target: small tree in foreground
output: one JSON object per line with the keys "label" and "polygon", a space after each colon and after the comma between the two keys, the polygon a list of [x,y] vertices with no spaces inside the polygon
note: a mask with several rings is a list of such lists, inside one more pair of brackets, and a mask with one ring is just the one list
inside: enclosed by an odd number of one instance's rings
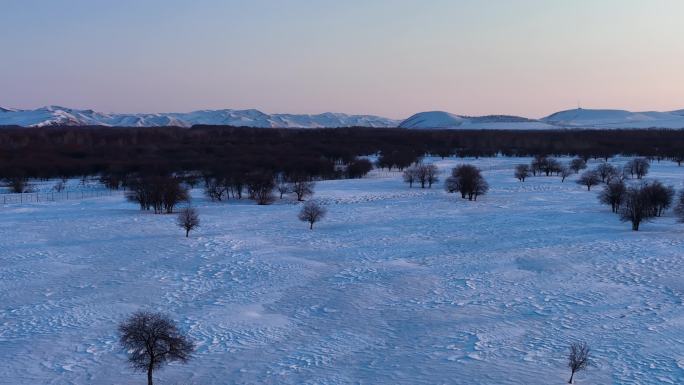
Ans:
{"label": "small tree in foreground", "polygon": [[190,359],[194,349],[194,343],[180,332],[173,321],[164,314],[145,311],[140,311],[133,314],[119,325],[120,341],[121,346],[127,351],[129,364],[137,371],[147,372],[148,385],[153,385],[153,372],[168,362],[178,361],[184,363]]}
{"label": "small tree in foreground", "polygon": [[196,209],[190,207],[180,210],[177,219],[177,223],[179,227],[183,228],[186,232],[186,238],[189,237],[189,232],[198,227],[199,227],[200,223],[199,215]]}
{"label": "small tree in foreground", "polygon": [[310,202],[305,203],[298,215],[299,220],[310,223],[310,229],[313,230],[313,225],[323,219],[328,211],[324,207],[313,201],[308,201]]}
{"label": "small tree in foreground", "polygon": [[588,346],[585,342],[577,342],[570,345],[570,352],[568,358],[568,365],[571,370],[571,376],[568,382],[569,384],[573,384],[574,375],[578,372],[586,369],[589,364],[589,360],[590,350]]}

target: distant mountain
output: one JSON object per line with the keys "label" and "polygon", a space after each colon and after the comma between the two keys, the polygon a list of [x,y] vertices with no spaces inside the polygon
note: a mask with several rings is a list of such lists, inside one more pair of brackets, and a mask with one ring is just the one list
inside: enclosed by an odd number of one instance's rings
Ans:
{"label": "distant mountain", "polygon": [[610,128],[684,128],[684,110],[669,112],[657,112],[653,111],[645,112],[632,112],[624,110],[577,109],[558,112],[542,119],[546,123],[557,126],[564,127]]}
{"label": "distant mountain", "polygon": [[500,115],[492,115],[476,117],[463,116],[441,111],[432,111],[419,113],[412,116],[400,124],[400,128],[423,129],[552,129],[557,127],[541,121],[516,116]]}
{"label": "distant mountain", "polygon": [[83,125],[129,127],[148,127],[171,126],[189,127],[197,124],[242,126],[272,128],[326,128],[359,126],[368,127],[396,127],[400,121],[369,115],[350,115],[339,113],[326,113],[313,115],[277,114],[267,114],[254,109],[246,110],[205,110],[183,113],[129,114],[110,114],[98,112],[91,110],[79,110],[56,106],[49,106],[31,110],[24,110],[0,108],[0,125],[15,125],[29,127],[39,127],[59,125]]}
{"label": "distant mountain", "polygon": [[525,129],[529,130],[542,129],[577,128],[606,128],[611,129],[628,128],[684,128],[684,110],[668,112],[632,112],[624,110],[613,110],[583,109],[576,109],[558,112],[541,119],[530,119],[516,116],[500,115],[494,115],[475,117],[464,116],[441,111],[422,112],[414,115],[400,124],[401,128],[422,129]]}
{"label": "distant mountain", "polygon": [[521,129],[529,130],[571,128],[606,128],[610,129],[627,128],[684,128],[684,110],[665,112],[634,112],[623,110],[575,109],[558,112],[541,119],[532,119],[516,116],[503,115],[471,116],[459,115],[441,111],[432,111],[418,113],[403,121],[368,115],[350,115],[341,113],[305,114],[267,114],[256,109],[240,110],[225,109],[219,110],[202,110],[184,113],[116,114],[103,113],[91,110],[81,110],[55,106],[48,106],[32,110],[0,108],[0,125],[12,125],[28,127],[39,127],[59,125],[79,125],[125,127],[155,127],[170,126],[189,127],[196,124],[242,126],[265,128],[327,128],[360,126],[361,127],[397,127],[409,129]]}

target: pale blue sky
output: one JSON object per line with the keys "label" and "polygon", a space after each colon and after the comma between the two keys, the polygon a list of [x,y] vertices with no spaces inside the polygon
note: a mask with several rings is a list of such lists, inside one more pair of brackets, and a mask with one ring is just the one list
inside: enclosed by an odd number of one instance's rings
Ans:
{"label": "pale blue sky", "polygon": [[403,118],[417,111],[440,109],[467,115],[503,113],[537,117],[562,109],[574,108],[580,100],[583,107],[666,110],[684,107],[684,0],[276,0],[127,0],[105,1],[83,0],[0,0],[0,107],[31,108],[49,104],[116,112],[179,112],[208,108],[257,108],[267,112],[314,113],[328,111],[367,113]]}

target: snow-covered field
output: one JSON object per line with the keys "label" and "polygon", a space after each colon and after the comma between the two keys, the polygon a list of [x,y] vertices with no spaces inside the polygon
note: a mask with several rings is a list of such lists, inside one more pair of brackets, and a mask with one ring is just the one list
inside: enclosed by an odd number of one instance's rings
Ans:
{"label": "snow-covered field", "polygon": [[[311,231],[295,217],[299,207],[290,199],[263,208],[250,202],[210,203],[196,190],[194,204],[200,211],[202,227],[187,240],[173,217],[142,213],[120,196],[0,207],[0,384],[142,384],[145,375],[131,372],[117,343],[116,324],[136,309],[153,309],[169,312],[198,344],[196,356],[188,365],[171,365],[156,374],[159,384],[564,384],[570,375],[565,360],[570,341],[588,340],[594,354],[594,365],[576,377],[579,384],[684,384],[684,227],[669,214],[633,232],[595,198],[599,190],[588,192],[571,179],[562,184],[557,177],[535,177],[522,184],[512,177],[513,164],[527,160],[498,158],[466,161],[480,165],[493,190],[475,203],[444,193],[440,185],[431,190],[409,189],[397,174],[378,174],[368,179],[320,182],[315,197],[328,204],[328,217]],[[684,169],[671,162],[653,163],[651,176],[682,189]],[[462,159],[436,162],[445,172]]]}

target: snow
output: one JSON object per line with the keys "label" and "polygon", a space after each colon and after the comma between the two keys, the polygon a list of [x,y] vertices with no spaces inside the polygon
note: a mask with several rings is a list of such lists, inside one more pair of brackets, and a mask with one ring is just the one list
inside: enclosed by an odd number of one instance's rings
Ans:
{"label": "snow", "polygon": [[[684,384],[684,283],[684,227],[669,214],[633,232],[595,198],[598,191],[587,192],[571,178],[562,184],[557,177],[535,177],[522,184],[511,176],[514,165],[530,159],[434,159],[443,173],[462,161],[479,165],[491,186],[491,193],[471,203],[437,189],[408,189],[397,172],[373,172],[367,179],[318,182],[315,197],[328,206],[328,217],[310,230],[295,218],[300,206],[291,197],[268,207],[249,202],[211,203],[195,190],[193,205],[200,210],[202,227],[187,238],[175,224],[175,217],[142,213],[120,196],[72,201],[0,206],[0,303],[0,384],[103,384],[144,383],[144,375],[131,372],[117,343],[116,324],[134,310],[145,308],[169,312],[198,344],[196,357],[186,365],[172,364],[155,375],[161,384],[530,384],[564,384],[569,376],[565,359],[570,341],[588,340],[594,355],[594,365],[577,376],[577,384]],[[652,165],[651,176],[681,189],[684,171],[671,161]]]}
{"label": "snow", "polygon": [[474,117],[463,116],[441,111],[430,111],[416,114],[400,124],[400,127],[414,129],[471,129],[475,130],[486,129],[518,129],[531,130],[554,129],[559,127],[543,122],[516,116],[498,115],[494,115]]}
{"label": "snow", "polygon": [[613,110],[581,109],[577,109],[564,111],[553,114],[541,120],[554,125],[568,127],[607,128],[684,128],[684,116],[676,112],[632,112],[624,110]]}
{"label": "snow", "polygon": [[399,122],[394,120],[368,115],[350,115],[338,113],[328,113],[312,115],[274,114],[270,115],[254,109],[248,110],[204,110],[185,113],[133,114],[107,114],[89,110],[79,110],[56,106],[49,106],[33,110],[10,110],[0,109],[0,125],[14,125],[40,127],[54,125],[89,125],[142,127],[171,126],[189,127],[196,124],[242,126],[272,128],[316,128],[361,126],[368,127],[396,127]]}

